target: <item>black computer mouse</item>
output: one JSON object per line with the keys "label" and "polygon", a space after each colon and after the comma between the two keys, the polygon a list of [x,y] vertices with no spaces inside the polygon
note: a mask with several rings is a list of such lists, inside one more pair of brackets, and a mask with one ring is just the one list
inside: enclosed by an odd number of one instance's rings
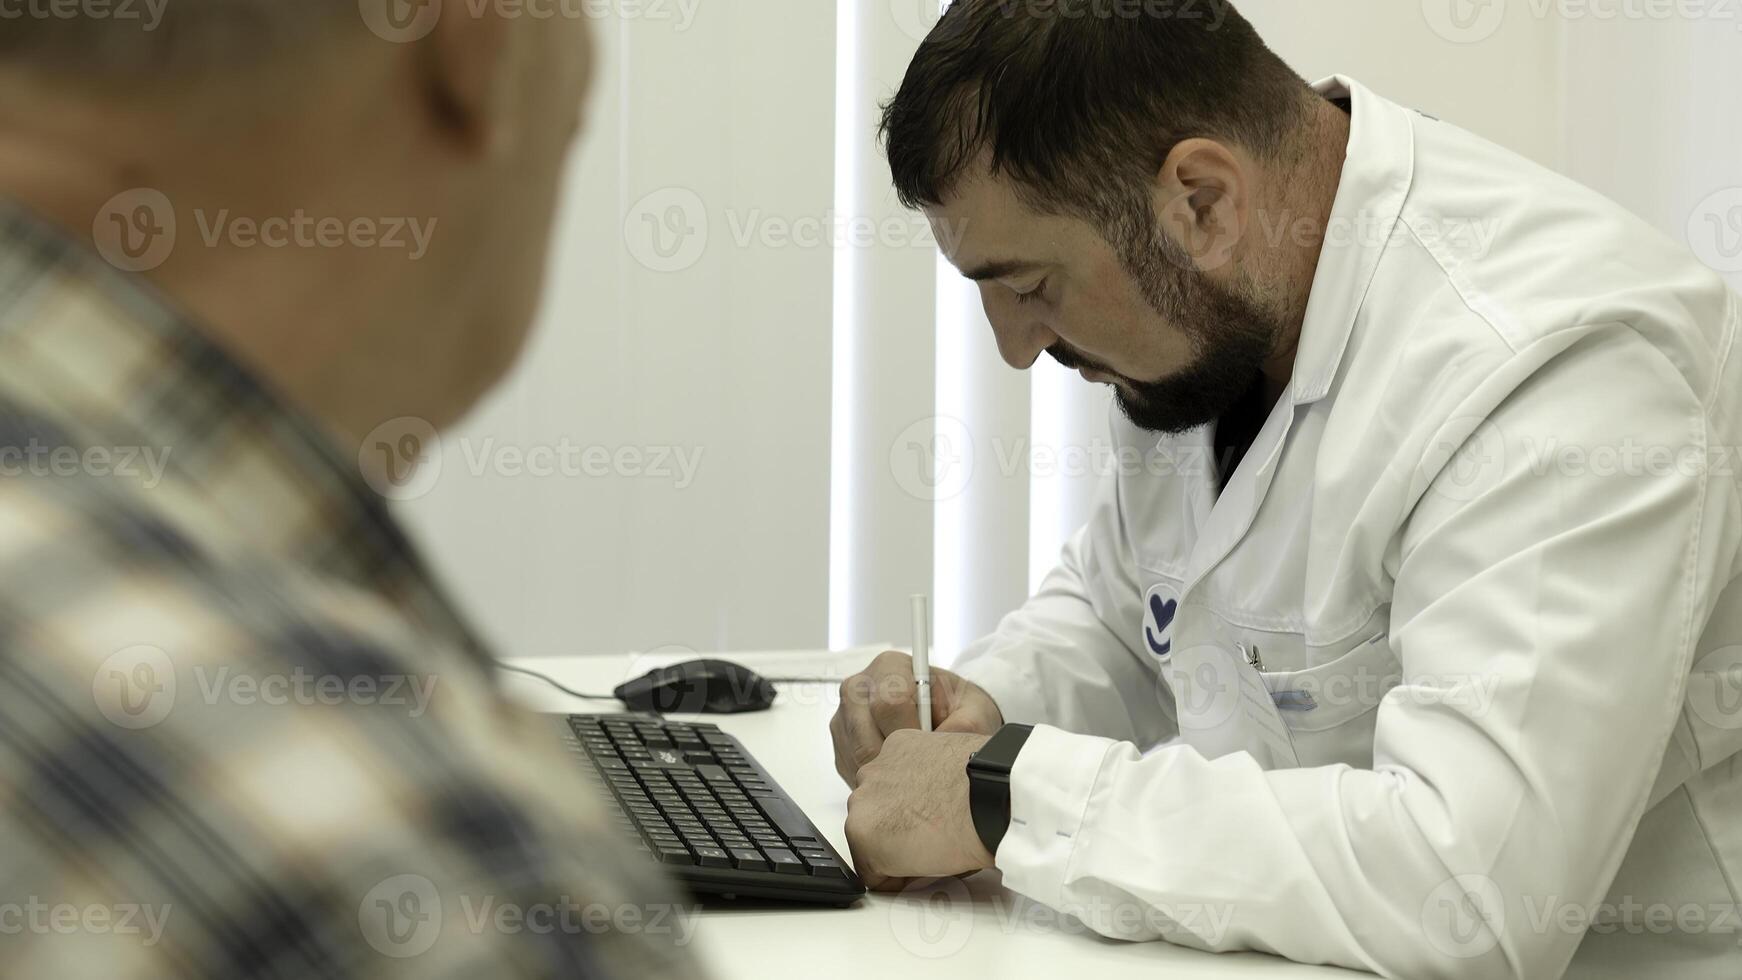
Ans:
{"label": "black computer mouse", "polygon": [[634,710],[664,713],[735,713],[764,710],[772,706],[776,693],[774,685],[748,668],[722,660],[709,659],[692,661],[656,669],[616,687],[612,694]]}

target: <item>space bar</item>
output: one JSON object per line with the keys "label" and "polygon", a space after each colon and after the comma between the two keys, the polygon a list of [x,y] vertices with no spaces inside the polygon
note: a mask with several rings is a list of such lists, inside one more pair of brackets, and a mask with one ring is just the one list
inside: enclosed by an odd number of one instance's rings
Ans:
{"label": "space bar", "polygon": [[754,798],[763,812],[786,837],[816,837],[815,828],[799,808],[783,798],[762,796]]}

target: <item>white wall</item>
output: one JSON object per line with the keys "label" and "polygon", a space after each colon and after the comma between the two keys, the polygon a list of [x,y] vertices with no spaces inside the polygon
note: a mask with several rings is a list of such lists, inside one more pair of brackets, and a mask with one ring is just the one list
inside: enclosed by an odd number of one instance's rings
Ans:
{"label": "white wall", "polygon": [[[1459,125],[1553,168],[1561,164],[1561,31],[1558,17],[1537,17],[1534,5],[1543,0],[1282,0],[1245,0],[1237,4],[1281,56],[1310,81],[1335,73],[1350,75],[1387,98]],[[1460,30],[1460,8],[1468,8],[1471,30]]]}
{"label": "white wall", "polygon": [[1667,234],[1686,243],[1694,253],[1742,289],[1742,9],[1729,4],[1693,2],[1686,8],[1697,16],[1600,19],[1590,15],[1566,20],[1568,58],[1565,138],[1566,172],[1630,208]]}
{"label": "white wall", "polygon": [[[548,304],[527,359],[508,385],[445,444],[444,469],[432,492],[403,508],[433,559],[486,630],[508,654],[533,655],[684,645],[700,649],[820,645],[825,638],[832,254],[826,241],[796,242],[829,218],[833,191],[834,8],[825,2],[696,4],[693,22],[643,17],[598,24],[603,61],[563,215]],[[633,465],[607,476],[471,475],[469,459],[488,440],[519,446],[673,447],[704,455],[691,486],[674,477],[635,477]],[[662,225],[669,260],[653,248],[651,222]]]}
{"label": "white wall", "polygon": [[[1056,370],[1024,378],[999,363],[972,293],[953,279],[894,201],[869,128],[924,31],[928,0],[735,0],[694,5],[694,23],[638,19],[603,25],[604,66],[563,217],[549,304],[525,366],[474,420],[445,440],[444,469],[432,492],[403,508],[442,571],[504,651],[525,655],[681,646],[727,650],[904,640],[908,592],[932,591],[942,661],[1023,597],[1082,513],[1095,479],[1055,475],[1049,460],[1101,437],[1105,395]],[[1721,134],[1705,120],[1742,119],[1735,40],[1666,27],[1660,40],[1564,20],[1536,0],[1248,0],[1240,5],[1281,54],[1309,79],[1336,72],[1596,183],[1666,226],[1687,225],[1695,204],[1712,191],[1742,185],[1734,125]],[[629,475],[549,477],[468,472],[490,438],[498,445],[674,447],[703,455],[693,485]],[[858,232],[894,220],[846,249],[785,236],[817,231],[838,205]],[[965,451],[972,476],[939,494],[916,480],[921,462],[945,463]],[[1615,71],[1645,45],[1658,51],[1655,72]],[[1681,75],[1671,62],[1690,42],[1711,49]],[[650,236],[655,224],[682,251],[662,257]],[[1669,170],[1684,175],[1672,186],[1652,178]]]}

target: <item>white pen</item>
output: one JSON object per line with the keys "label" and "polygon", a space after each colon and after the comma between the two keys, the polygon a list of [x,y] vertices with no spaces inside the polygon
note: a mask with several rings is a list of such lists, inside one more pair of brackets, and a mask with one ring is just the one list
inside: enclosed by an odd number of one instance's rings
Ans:
{"label": "white pen", "polygon": [[931,683],[929,660],[929,601],[926,595],[915,595],[911,597],[913,645],[912,667],[916,685],[919,720],[921,731],[932,732]]}

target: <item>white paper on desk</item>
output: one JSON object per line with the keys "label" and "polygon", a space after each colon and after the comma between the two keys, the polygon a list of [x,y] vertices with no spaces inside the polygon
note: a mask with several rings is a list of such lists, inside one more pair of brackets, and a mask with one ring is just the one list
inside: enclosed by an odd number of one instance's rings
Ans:
{"label": "white paper on desk", "polygon": [[1292,737],[1259,671],[1237,650],[1214,644],[1200,644],[1176,650],[1171,659],[1169,680],[1175,694],[1181,737],[1209,759],[1241,751],[1247,752],[1266,770],[1296,768],[1299,764]]}

